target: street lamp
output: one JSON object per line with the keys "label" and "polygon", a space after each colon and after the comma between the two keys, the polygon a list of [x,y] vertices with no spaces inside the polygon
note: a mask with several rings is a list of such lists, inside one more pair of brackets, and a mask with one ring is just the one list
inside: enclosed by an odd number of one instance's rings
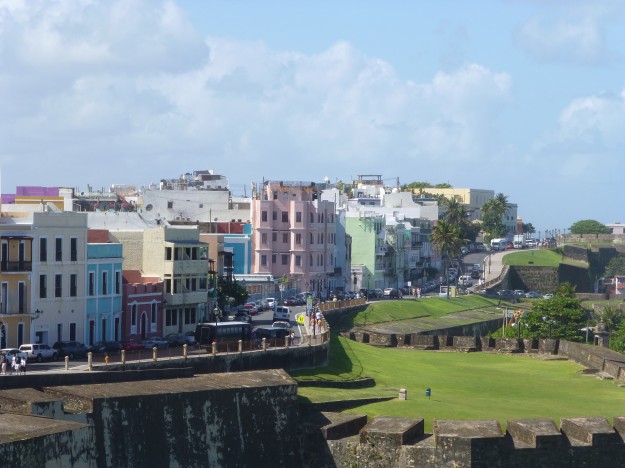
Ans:
{"label": "street lamp", "polygon": [[556,326],[555,325],[558,323],[554,320],[549,320],[548,317],[542,317],[542,320],[548,324],[548,334],[549,340],[551,337],[551,333],[552,325]]}

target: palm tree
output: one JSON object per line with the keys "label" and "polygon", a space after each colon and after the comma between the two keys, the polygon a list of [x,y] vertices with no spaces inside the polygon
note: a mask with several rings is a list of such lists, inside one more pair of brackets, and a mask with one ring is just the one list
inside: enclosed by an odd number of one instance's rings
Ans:
{"label": "palm tree", "polygon": [[[450,260],[452,255],[455,257],[459,252],[462,241],[459,228],[446,221],[438,221],[432,230],[431,237],[431,242],[438,251],[440,252],[445,264],[445,275],[447,286],[449,286],[449,281],[448,270],[449,265],[448,260]],[[449,298],[449,287],[447,288],[447,298]]]}

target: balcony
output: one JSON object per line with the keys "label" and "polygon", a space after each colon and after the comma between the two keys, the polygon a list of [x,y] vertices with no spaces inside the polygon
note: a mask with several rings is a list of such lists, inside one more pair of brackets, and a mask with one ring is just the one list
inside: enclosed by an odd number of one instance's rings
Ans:
{"label": "balcony", "polygon": [[5,273],[8,272],[28,272],[32,271],[32,262],[22,261],[1,261],[0,266],[1,272]]}

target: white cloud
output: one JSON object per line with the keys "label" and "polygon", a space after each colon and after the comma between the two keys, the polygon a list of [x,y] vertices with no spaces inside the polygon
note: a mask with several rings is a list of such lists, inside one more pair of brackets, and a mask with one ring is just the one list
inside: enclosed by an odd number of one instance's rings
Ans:
{"label": "white cloud", "polygon": [[541,62],[557,62],[587,65],[595,65],[604,64],[614,59],[620,51],[613,51],[608,48],[606,37],[609,23],[617,17],[622,17],[624,13],[622,4],[609,0],[593,2],[557,2],[547,5],[540,5],[551,7],[552,12],[542,12],[532,17],[519,26],[515,35],[516,42],[529,53],[532,57]]}
{"label": "white cloud", "polygon": [[422,83],[402,81],[389,63],[365,55],[348,42],[338,42],[317,54],[273,50],[259,42],[241,42],[211,37],[202,40],[173,2],[144,0],[94,1],[69,1],[17,3],[19,9],[0,2],[0,60],[7,65],[0,69],[0,157],[4,178],[19,184],[105,186],[111,183],[144,183],[184,171],[209,168],[246,183],[264,177],[318,179],[331,172],[341,177],[367,172],[400,175],[412,168],[410,179],[434,162],[447,164],[451,175],[463,161],[472,161],[474,167],[487,167],[491,159],[502,152],[496,135],[500,111],[508,105],[512,85],[510,76],[471,62]]}

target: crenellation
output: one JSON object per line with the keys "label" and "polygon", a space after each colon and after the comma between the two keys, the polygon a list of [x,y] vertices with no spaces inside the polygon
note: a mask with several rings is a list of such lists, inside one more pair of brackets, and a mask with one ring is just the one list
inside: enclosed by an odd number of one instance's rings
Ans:
{"label": "crenellation", "polygon": [[522,419],[518,420],[507,420],[507,432],[511,437],[514,444],[515,448],[519,448],[528,447],[541,449],[558,448],[562,447],[565,443],[564,437],[553,421],[549,419]]}
{"label": "crenellation", "polygon": [[[599,447],[616,444],[622,441],[618,434],[614,430],[607,419],[602,417],[587,417],[583,418],[563,418],[561,421],[561,430],[567,437],[583,444],[595,447]],[[570,445],[574,445],[573,440]]]}

